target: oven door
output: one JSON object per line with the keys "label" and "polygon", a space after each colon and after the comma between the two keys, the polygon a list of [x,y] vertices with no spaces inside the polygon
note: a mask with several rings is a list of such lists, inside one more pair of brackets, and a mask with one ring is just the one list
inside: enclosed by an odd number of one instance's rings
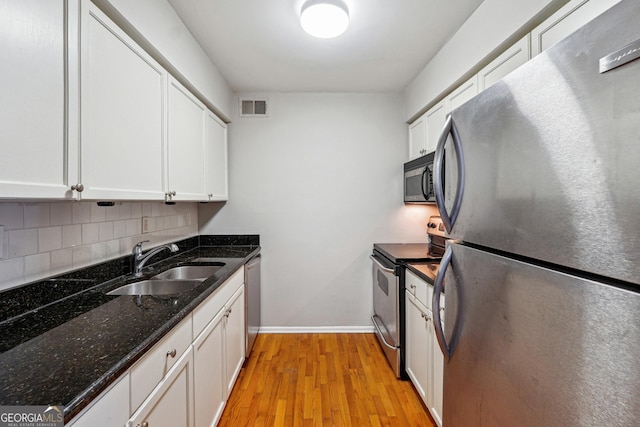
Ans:
{"label": "oven door", "polygon": [[371,257],[373,261],[373,311],[372,320],[377,337],[386,356],[397,377],[400,378],[400,338],[399,327],[400,323],[399,314],[399,292],[400,284],[396,266],[378,254],[374,253]]}

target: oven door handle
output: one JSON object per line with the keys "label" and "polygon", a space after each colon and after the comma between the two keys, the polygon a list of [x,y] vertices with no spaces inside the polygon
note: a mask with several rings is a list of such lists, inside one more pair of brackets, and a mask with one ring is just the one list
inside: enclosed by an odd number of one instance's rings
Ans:
{"label": "oven door handle", "polygon": [[381,264],[374,256],[375,255],[370,255],[370,258],[377,264],[380,269],[386,272],[395,274],[395,269],[391,268],[388,268]]}
{"label": "oven door handle", "polygon": [[374,314],[371,318],[373,324],[384,344],[384,345],[393,350],[397,350],[399,347],[394,346],[388,343],[385,338],[376,320],[377,315]]}

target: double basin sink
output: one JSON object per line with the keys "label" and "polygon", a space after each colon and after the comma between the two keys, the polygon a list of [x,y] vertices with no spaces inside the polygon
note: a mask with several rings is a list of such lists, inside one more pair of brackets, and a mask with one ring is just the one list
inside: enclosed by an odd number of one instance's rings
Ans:
{"label": "double basin sink", "polygon": [[115,289],[107,293],[109,295],[164,295],[177,294],[191,290],[199,285],[221,268],[225,266],[225,263],[215,261],[205,258],[197,258],[186,265],[178,266],[165,271],[154,276],[149,279],[128,284]]}

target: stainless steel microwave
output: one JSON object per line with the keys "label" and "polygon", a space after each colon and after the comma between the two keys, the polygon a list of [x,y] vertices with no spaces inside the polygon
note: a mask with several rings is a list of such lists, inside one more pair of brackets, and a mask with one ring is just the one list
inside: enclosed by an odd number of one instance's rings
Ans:
{"label": "stainless steel microwave", "polygon": [[433,167],[434,153],[432,152],[404,164],[404,203],[436,203],[434,191],[433,178]]}

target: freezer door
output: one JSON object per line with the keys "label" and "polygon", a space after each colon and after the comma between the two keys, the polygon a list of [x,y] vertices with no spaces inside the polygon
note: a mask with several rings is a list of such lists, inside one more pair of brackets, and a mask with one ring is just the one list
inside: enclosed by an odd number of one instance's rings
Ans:
{"label": "freezer door", "polygon": [[[568,38],[537,57],[450,114],[458,131],[463,154],[464,184],[459,213],[450,234],[454,238],[634,283],[640,284],[640,89],[640,59],[599,74],[599,59],[637,41],[637,46],[626,49],[640,51],[640,1],[633,0],[622,2]],[[446,161],[443,195],[448,212],[453,210],[458,178],[456,154],[450,137],[443,154]]]}
{"label": "freezer door", "polygon": [[452,262],[445,274],[445,291],[447,302],[445,313],[445,334],[451,350],[450,359],[445,363],[443,425],[447,427],[477,427],[516,426],[520,427],[565,426],[595,427],[608,426],[637,426],[640,414],[640,295],[635,293],[485,252],[454,243]]}

